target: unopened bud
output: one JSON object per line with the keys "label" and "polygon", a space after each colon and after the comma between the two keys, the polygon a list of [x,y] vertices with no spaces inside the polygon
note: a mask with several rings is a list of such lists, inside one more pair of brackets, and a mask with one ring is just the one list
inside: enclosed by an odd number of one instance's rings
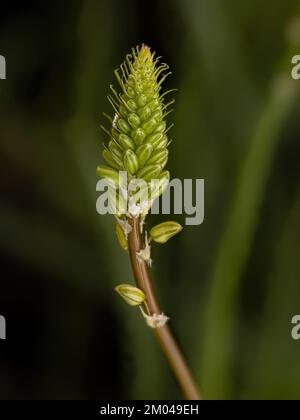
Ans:
{"label": "unopened bud", "polygon": [[132,149],[130,150],[135,150],[135,145],[133,141],[132,141],[130,137],[129,137],[125,134],[120,134],[119,137],[119,143],[121,147],[125,150]]}
{"label": "unopened bud", "polygon": [[102,153],[103,157],[107,164],[111,166],[113,168],[119,170],[120,168],[119,164],[115,161],[112,154],[109,150],[105,149],[104,149]]}
{"label": "unopened bud", "polygon": [[119,172],[115,170],[108,167],[100,166],[98,166],[96,171],[99,176],[106,179],[108,181],[114,185],[117,185],[119,182]]}
{"label": "unopened bud", "polygon": [[131,150],[127,150],[125,153],[124,158],[124,166],[126,170],[127,170],[129,174],[133,175],[138,171],[139,167],[139,160],[135,153]]}
{"label": "unopened bud", "polygon": [[146,135],[142,128],[137,128],[137,129],[132,131],[132,137],[137,146],[141,145],[142,144],[144,140]]}
{"label": "unopened bud", "polygon": [[145,300],[145,296],[144,292],[136,287],[126,284],[121,284],[116,287],[115,290],[130,306],[137,306],[143,304]]}
{"label": "unopened bud", "polygon": [[161,165],[165,163],[165,162],[168,158],[168,150],[164,149],[166,150],[159,150],[153,154],[149,160],[148,160],[147,164],[152,165],[150,164]]}
{"label": "unopened bud", "polygon": [[137,127],[138,129],[141,123],[140,119],[137,114],[133,113],[129,115],[128,119],[127,119],[132,128],[136,129]]}
{"label": "unopened bud", "polygon": [[144,145],[139,146],[136,152],[139,159],[140,165],[142,168],[151,156],[153,151],[153,148],[151,144],[147,143],[143,144]]}
{"label": "unopened bud", "polygon": [[151,229],[150,234],[151,238],[156,242],[162,244],[166,243],[167,241],[178,233],[183,229],[181,225],[176,222],[170,221],[168,222],[164,222],[158,225],[157,225]]}
{"label": "unopened bud", "polygon": [[120,129],[120,131],[126,134],[129,134],[131,130],[131,127],[130,126],[125,119],[119,119],[117,124],[119,129]]}
{"label": "unopened bud", "polygon": [[159,165],[147,165],[138,172],[138,178],[142,178],[147,181],[149,181],[156,178],[160,175],[161,171],[161,166]]}
{"label": "unopened bud", "polygon": [[123,250],[127,251],[128,249],[128,243],[123,229],[119,223],[117,221],[115,224],[115,232],[119,243]]}

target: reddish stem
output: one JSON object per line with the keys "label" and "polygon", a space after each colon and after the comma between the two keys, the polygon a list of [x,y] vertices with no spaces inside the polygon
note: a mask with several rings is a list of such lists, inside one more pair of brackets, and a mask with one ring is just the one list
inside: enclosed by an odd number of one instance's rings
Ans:
{"label": "reddish stem", "polygon": [[[184,395],[187,400],[198,400],[202,399],[182,353],[168,325],[162,327],[153,329],[154,332],[167,359],[171,368],[175,375]],[[149,315],[160,314],[162,312],[160,308],[156,297],[150,272],[146,262],[137,257],[137,252],[143,249],[143,243],[140,231],[140,219],[136,218],[131,218],[130,222],[132,229],[128,237],[128,241],[131,263],[137,286],[145,293]]]}

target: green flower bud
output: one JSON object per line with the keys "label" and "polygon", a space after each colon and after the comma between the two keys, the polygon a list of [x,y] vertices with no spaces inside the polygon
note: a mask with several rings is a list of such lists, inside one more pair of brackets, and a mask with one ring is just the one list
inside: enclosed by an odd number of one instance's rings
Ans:
{"label": "green flower bud", "polygon": [[166,243],[167,241],[178,233],[183,229],[181,225],[176,222],[170,221],[169,222],[165,222],[158,225],[157,225],[151,229],[150,234],[151,238],[156,242],[162,244]]}
{"label": "green flower bud", "polygon": [[143,304],[146,298],[144,292],[136,287],[126,284],[121,284],[116,287],[115,290],[126,302],[128,304],[131,306],[138,306]]}
{"label": "green flower bud", "polygon": [[159,165],[147,165],[138,172],[137,177],[145,180],[146,181],[151,181],[151,179],[157,179],[161,172],[161,166]]}
{"label": "green flower bud", "polygon": [[150,89],[145,90],[145,92],[144,92],[148,99],[149,100],[151,100],[155,95],[155,90],[150,88]]}
{"label": "green flower bud", "polygon": [[153,113],[152,116],[152,117],[158,121],[162,119],[163,113],[161,109],[159,109]]}
{"label": "green flower bud", "polygon": [[126,94],[127,92],[127,95],[131,98],[135,98],[136,94],[135,89],[134,89],[130,86],[128,86],[127,90]]}
{"label": "green flower bud", "polygon": [[134,112],[132,113],[136,112],[136,111],[138,107],[135,101],[131,99],[127,101],[127,106],[131,112]]}
{"label": "green flower bud", "polygon": [[140,120],[138,115],[136,114],[130,114],[128,118],[127,119],[132,128],[139,128],[140,124],[141,124],[141,120]]}
{"label": "green flower bud", "polygon": [[153,200],[162,195],[168,186],[169,185],[170,177],[170,173],[167,171],[163,171],[155,182],[151,181],[150,188],[151,186],[151,200]]}
{"label": "green flower bud", "polygon": [[120,105],[119,111],[121,116],[126,119],[128,115],[128,111],[127,111],[125,106],[124,105]]}
{"label": "green flower bud", "polygon": [[162,121],[164,122],[159,123],[161,124],[156,125],[155,130],[155,132],[163,133],[166,129],[166,122]]}
{"label": "green flower bud", "polygon": [[146,136],[145,132],[140,128],[137,129],[132,131],[132,137],[136,145],[138,146],[142,144]]}
{"label": "green flower bud", "polygon": [[157,99],[155,99],[149,103],[149,106],[154,113],[160,106],[160,101]]}
{"label": "green flower bud", "polygon": [[124,155],[124,166],[128,173],[132,175],[133,175],[138,171],[139,167],[139,160],[137,156],[133,151],[129,150],[127,150]]}
{"label": "green flower bud", "polygon": [[100,166],[98,166],[96,171],[99,176],[106,179],[108,181],[114,185],[118,185],[119,181],[119,172],[108,167]]}
{"label": "green flower bud", "polygon": [[168,139],[167,135],[163,135],[160,139],[154,146],[155,149],[165,149],[167,147],[168,143]]}
{"label": "green flower bud", "polygon": [[142,121],[146,121],[147,120],[151,117],[152,113],[152,111],[150,107],[148,106],[146,106],[142,108],[138,111],[138,113]]}
{"label": "green flower bud", "polygon": [[167,158],[168,160],[168,150],[158,150],[158,151],[154,153],[148,161],[147,164],[155,164],[163,166],[163,165],[166,161]]}
{"label": "green flower bud", "polygon": [[131,113],[127,119],[132,128],[135,128],[133,129],[139,128],[139,127],[141,123],[140,119],[137,114],[133,113]]}
{"label": "green flower bud", "polygon": [[121,148],[115,141],[111,140],[108,144],[109,149],[112,154],[115,160],[115,157],[118,157],[122,162],[122,158],[123,152]]}
{"label": "green flower bud", "polygon": [[126,133],[124,134],[129,134],[131,130],[130,126],[126,120],[124,119],[119,119],[117,123],[117,125],[121,132]]}
{"label": "green flower bud", "polygon": [[125,150],[131,149],[129,150],[135,150],[135,145],[132,139],[128,136],[124,134],[120,134],[119,137],[119,143],[121,147]]}
{"label": "green flower bud", "polygon": [[153,148],[151,144],[147,143],[142,145],[137,148],[136,153],[139,159],[140,165],[141,169],[142,168],[151,156],[153,151]]}
{"label": "green flower bud", "polygon": [[158,145],[161,141],[163,137],[164,136],[160,133],[154,133],[147,137],[146,142],[152,145],[154,149],[156,149]]}
{"label": "green flower bud", "polygon": [[118,170],[121,169],[120,165],[115,161],[112,154],[109,150],[105,149],[104,149],[102,153],[103,157],[107,164],[113,168]]}
{"label": "green flower bud", "polygon": [[120,224],[116,222],[115,225],[115,232],[119,243],[123,250],[128,251],[128,243],[123,229],[120,225]]}
{"label": "green flower bud", "polygon": [[157,120],[153,118],[151,118],[151,119],[144,123],[142,126],[144,130],[148,135],[152,133],[156,128],[158,126],[157,124]]}
{"label": "green flower bud", "polygon": [[166,170],[164,171],[160,174],[159,179],[167,179],[169,182],[170,178],[170,172]]}
{"label": "green flower bud", "polygon": [[146,96],[143,94],[142,94],[138,96],[138,103],[139,107],[143,107],[147,104],[148,100]]}

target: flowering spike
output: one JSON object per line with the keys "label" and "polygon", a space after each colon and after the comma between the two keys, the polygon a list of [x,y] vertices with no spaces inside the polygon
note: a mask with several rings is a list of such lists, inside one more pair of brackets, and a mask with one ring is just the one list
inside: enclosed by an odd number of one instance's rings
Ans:
{"label": "flowering spike", "polygon": [[[111,125],[110,131],[105,129],[106,133],[113,139],[118,152],[116,153],[110,146],[111,140],[107,149],[102,153],[106,162],[112,169],[117,170],[125,169],[131,177],[135,175],[149,182],[154,178],[158,178],[167,162],[168,154],[167,148],[169,143],[165,118],[167,114],[167,109],[173,102],[164,103],[164,96],[172,91],[160,94],[161,86],[170,73],[165,73],[170,68],[167,64],[160,62],[160,57],[156,57],[148,46],[144,44],[132,49],[132,54],[128,54],[118,70],[115,70],[115,75],[120,87],[118,92],[111,86],[112,94],[108,98],[114,113],[112,118],[106,115]],[[101,177],[101,171],[98,172]]]}

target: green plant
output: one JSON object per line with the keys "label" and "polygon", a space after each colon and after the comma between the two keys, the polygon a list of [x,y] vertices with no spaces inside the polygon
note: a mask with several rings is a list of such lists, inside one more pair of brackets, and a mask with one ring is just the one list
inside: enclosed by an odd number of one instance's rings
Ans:
{"label": "green plant", "polygon": [[[146,45],[132,50],[132,55],[127,55],[126,60],[115,73],[121,89],[120,95],[111,85],[112,95],[108,97],[114,111],[114,117],[106,115],[110,123],[110,129],[102,128],[109,135],[109,140],[103,151],[103,157],[108,166],[98,166],[97,171],[98,175],[108,180],[111,188],[110,196],[116,218],[116,234],[120,244],[125,251],[129,251],[131,263],[137,287],[129,285],[120,285],[115,289],[131,306],[139,306],[148,326],[152,328],[187,399],[200,399],[199,393],[182,354],[167,324],[168,319],[161,310],[154,291],[149,268],[151,264],[151,251],[150,242],[165,243],[183,228],[176,222],[164,222],[152,228],[149,235],[144,230],[144,222],[155,199],[162,194],[170,179],[170,173],[165,169],[168,159],[168,129],[165,119],[174,100],[165,103],[165,98],[170,91],[161,94],[161,85],[170,73],[165,74],[169,67],[159,61]],[[121,171],[126,173],[125,193],[119,182],[119,175]]]}

